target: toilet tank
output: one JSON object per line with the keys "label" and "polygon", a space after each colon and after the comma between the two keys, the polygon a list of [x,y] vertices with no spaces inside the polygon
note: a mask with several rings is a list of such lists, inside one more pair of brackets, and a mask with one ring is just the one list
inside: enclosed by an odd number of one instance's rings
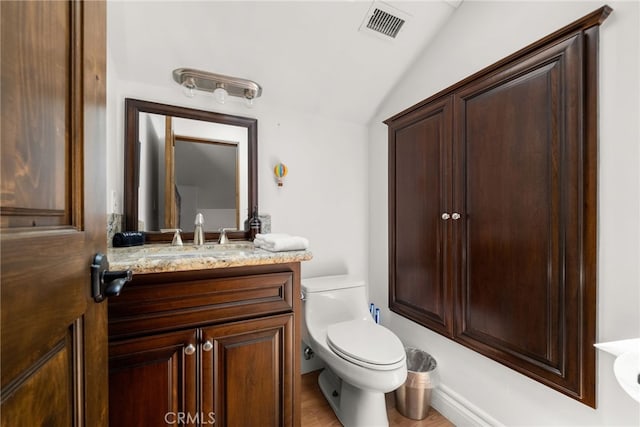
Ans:
{"label": "toilet tank", "polygon": [[355,319],[370,320],[369,304],[367,300],[367,291],[364,280],[346,275],[338,275],[334,276],[327,276],[305,279],[301,281],[304,302],[303,307],[305,317],[312,314],[316,322],[325,323],[333,323]]}

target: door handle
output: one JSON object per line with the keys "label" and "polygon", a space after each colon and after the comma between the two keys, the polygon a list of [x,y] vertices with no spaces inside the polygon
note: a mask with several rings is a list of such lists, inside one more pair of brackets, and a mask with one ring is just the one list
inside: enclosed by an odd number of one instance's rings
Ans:
{"label": "door handle", "polygon": [[111,296],[118,296],[125,284],[132,279],[133,274],[131,270],[113,271],[108,271],[109,265],[108,260],[106,255],[99,253],[95,255],[91,268],[92,296],[96,302],[100,302]]}

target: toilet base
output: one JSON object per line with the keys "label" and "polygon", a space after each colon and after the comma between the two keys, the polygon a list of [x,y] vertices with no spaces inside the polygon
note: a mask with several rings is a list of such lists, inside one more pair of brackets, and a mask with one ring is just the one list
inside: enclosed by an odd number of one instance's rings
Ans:
{"label": "toilet base", "polygon": [[321,390],[326,399],[329,403],[337,417],[344,427],[388,427],[388,422],[384,392],[373,392],[357,388],[343,380],[333,373],[329,368],[325,368],[318,378],[318,382]]}

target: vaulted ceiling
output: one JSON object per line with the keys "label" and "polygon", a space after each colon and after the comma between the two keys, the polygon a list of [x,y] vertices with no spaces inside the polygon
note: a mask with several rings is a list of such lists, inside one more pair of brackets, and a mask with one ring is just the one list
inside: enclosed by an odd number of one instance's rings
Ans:
{"label": "vaulted ceiling", "polygon": [[[452,14],[461,1],[422,0],[405,2],[339,1],[256,1],[109,1],[108,6],[108,48],[117,79],[161,86],[176,85],[171,76],[172,69],[182,67],[194,68],[254,80],[263,87],[261,102],[357,123],[367,123],[385,97]],[[406,20],[395,39],[359,30],[372,6],[389,11]]]}

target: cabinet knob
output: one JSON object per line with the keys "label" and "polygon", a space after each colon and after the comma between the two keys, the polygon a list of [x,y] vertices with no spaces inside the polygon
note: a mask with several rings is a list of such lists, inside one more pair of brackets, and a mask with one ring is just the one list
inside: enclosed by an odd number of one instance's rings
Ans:
{"label": "cabinet knob", "polygon": [[443,213],[441,216],[442,219],[444,220],[448,220],[450,217],[451,216],[447,213]]}
{"label": "cabinet knob", "polygon": [[461,215],[458,213],[456,212],[452,214],[452,219],[457,220],[461,218]]}
{"label": "cabinet knob", "polygon": [[203,343],[202,349],[207,352],[212,350],[213,346],[212,341],[210,340],[208,340]]}
{"label": "cabinet knob", "polygon": [[188,344],[184,349],[184,353],[187,355],[191,355],[194,354],[196,349],[194,345],[192,344]]}

